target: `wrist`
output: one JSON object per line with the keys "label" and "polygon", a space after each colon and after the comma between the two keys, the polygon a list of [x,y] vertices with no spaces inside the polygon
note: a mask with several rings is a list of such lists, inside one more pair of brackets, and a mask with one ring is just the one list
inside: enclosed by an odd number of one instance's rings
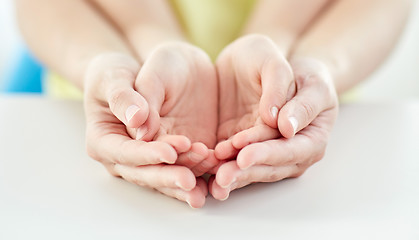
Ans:
{"label": "wrist", "polygon": [[109,85],[108,82],[121,77],[125,77],[134,80],[140,69],[140,65],[138,60],[131,55],[123,52],[103,52],[92,57],[87,61],[85,69],[83,76],[83,87],[85,92],[93,91],[97,93],[105,93]]}
{"label": "wrist", "polygon": [[[333,95],[337,95],[337,90],[335,84],[334,77],[330,69],[331,65],[328,62],[318,58],[312,57],[294,56],[290,58],[289,62],[292,68],[297,82],[300,81],[309,81],[309,79],[315,79],[314,82],[315,84],[319,80],[326,84]],[[304,85],[310,84],[310,82],[305,82]]]}
{"label": "wrist", "polygon": [[145,61],[151,53],[162,45],[167,43],[171,43],[182,42],[186,43],[187,39],[184,37],[183,33],[178,30],[172,30],[158,26],[148,25],[141,25],[132,29],[126,33],[128,40],[139,59]]}
{"label": "wrist", "polygon": [[265,28],[263,29],[259,29],[258,31],[254,31],[246,30],[243,32],[242,36],[253,35],[259,35],[264,36],[272,40],[275,44],[283,56],[288,56],[291,50],[292,44],[295,38],[292,34],[289,33],[276,30],[276,29]]}
{"label": "wrist", "polygon": [[340,94],[345,91],[348,87],[343,80],[344,78],[344,73],[348,71],[349,67],[347,59],[343,56],[346,56],[337,50],[329,51],[324,49],[316,51],[302,51],[302,49],[297,49],[293,53],[290,59],[309,59],[320,62],[327,68],[333,80],[336,92]]}

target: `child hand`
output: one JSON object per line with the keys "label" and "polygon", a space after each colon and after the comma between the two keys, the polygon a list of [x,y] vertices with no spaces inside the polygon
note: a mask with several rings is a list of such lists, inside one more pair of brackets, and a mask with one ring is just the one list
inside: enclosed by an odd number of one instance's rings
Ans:
{"label": "child hand", "polygon": [[[101,55],[92,60],[86,71],[85,84],[85,93],[86,135],[87,151],[91,157],[101,162],[113,176],[120,176],[129,181],[139,185],[154,188],[165,194],[187,202],[194,207],[199,207],[203,206],[207,192],[207,187],[203,179],[195,177],[191,170],[183,166],[167,165],[177,161],[179,151],[187,151],[192,147],[188,141],[182,141],[176,145],[166,139],[150,142],[146,142],[132,139],[127,133],[126,126],[133,128],[141,126],[147,120],[149,109],[149,104],[134,88],[134,82],[141,67],[136,60],[126,55],[110,53]],[[133,105],[140,107],[134,114],[128,110]]]}
{"label": "child hand", "polygon": [[[222,141],[215,147],[215,153],[218,159],[226,160],[234,158],[240,149],[251,143],[264,141],[280,137],[278,129],[277,119],[279,111],[282,107],[295,93],[294,77],[290,65],[273,42],[269,38],[259,35],[248,35],[237,40],[228,46],[220,55],[216,63],[220,85],[220,120],[218,132],[218,140]],[[280,131],[287,133],[292,126],[284,124]]]}
{"label": "child hand", "polygon": [[[218,121],[217,102],[217,82],[215,69],[209,58],[202,50],[189,44],[180,42],[164,44],[155,49],[146,60],[135,82],[135,89],[145,98],[149,105],[149,113],[145,122],[137,129],[132,128],[128,130],[132,137],[146,141],[155,140],[169,142],[181,153],[175,164],[186,166],[192,170],[196,176],[200,176],[215,166],[218,162],[209,148],[214,148],[216,141],[216,130]],[[182,146],[189,140],[193,142],[191,149],[186,154]]]}
{"label": "child hand", "polygon": [[281,138],[247,145],[239,152],[236,160],[225,163],[219,167],[216,176],[211,179],[209,187],[214,198],[221,200],[227,199],[231,191],[255,182],[274,182],[287,178],[300,176],[310,166],[322,158],[325,152],[327,142],[338,112],[338,104],[337,95],[330,75],[326,67],[319,61],[312,59],[297,59],[291,62],[297,86],[297,94],[282,107],[278,115],[278,122],[279,128],[289,125],[289,118],[295,118],[296,130],[282,133],[292,138]]}

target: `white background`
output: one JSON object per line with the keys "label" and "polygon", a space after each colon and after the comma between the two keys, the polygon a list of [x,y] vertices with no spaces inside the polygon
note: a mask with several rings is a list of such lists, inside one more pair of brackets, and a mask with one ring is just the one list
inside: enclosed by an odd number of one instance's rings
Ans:
{"label": "white background", "polygon": [[[366,81],[359,85],[359,99],[365,101],[391,101],[399,99],[404,99],[419,98],[419,5],[416,0],[415,5],[412,10],[410,20],[403,35],[395,49],[388,60]],[[5,70],[8,69],[16,56],[16,50],[23,44],[18,32],[14,15],[13,0],[0,0],[0,76],[2,76]]]}

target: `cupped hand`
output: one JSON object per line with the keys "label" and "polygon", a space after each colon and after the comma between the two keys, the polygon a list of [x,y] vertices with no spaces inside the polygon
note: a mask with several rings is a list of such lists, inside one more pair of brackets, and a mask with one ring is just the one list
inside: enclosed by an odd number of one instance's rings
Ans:
{"label": "cupped hand", "polygon": [[328,139],[338,113],[338,103],[336,91],[331,77],[325,65],[316,59],[301,58],[291,62],[297,88],[297,92],[293,98],[282,106],[278,114],[278,121],[279,129],[289,126],[291,120],[293,127],[290,132],[285,132],[288,138],[283,137],[262,142],[253,143],[246,146],[239,152],[236,159],[223,164],[217,169],[216,177],[210,178],[209,188],[211,193],[216,199],[223,200],[227,199],[231,191],[255,182],[273,182],[292,177],[298,177],[310,166],[321,159],[325,152]]}
{"label": "cupped hand", "polygon": [[198,48],[189,44],[181,42],[174,42],[159,46],[152,52],[145,62],[135,82],[135,88],[146,100],[149,106],[149,113],[145,122],[138,127],[128,129],[131,136],[144,141],[154,141],[159,140],[169,142],[175,146],[183,141],[190,140],[192,144],[191,149],[186,153],[180,155],[175,164],[186,166],[192,170],[196,176],[200,176],[212,168],[218,163],[211,149],[216,145],[216,131],[218,123],[218,115],[217,106],[218,100],[216,71],[207,54]]}
{"label": "cupped hand", "polygon": [[150,112],[149,102],[135,89],[135,82],[140,69],[139,63],[131,57],[123,54],[115,53],[108,53],[95,57],[87,67],[85,79],[85,97],[84,102],[86,118],[86,142],[89,155],[103,164],[111,174],[122,177],[127,180],[136,184],[153,188],[167,195],[187,202],[193,207],[202,207],[205,202],[205,197],[208,191],[205,181],[200,178],[196,178],[189,168],[183,166],[173,165],[181,156],[186,154],[194,147],[186,136],[167,135],[158,140],[150,142],[133,139],[127,131],[127,126],[134,129],[148,122]]}
{"label": "cupped hand", "polygon": [[248,35],[237,40],[225,48],[217,60],[216,65],[218,71],[219,85],[219,114],[218,143],[215,149],[215,154],[219,160],[227,160],[235,158],[240,149],[249,144],[277,138],[282,134],[288,135],[292,125],[287,124],[278,130],[277,118],[280,109],[295,93],[294,77],[290,66],[287,61],[273,41],[263,35]]}

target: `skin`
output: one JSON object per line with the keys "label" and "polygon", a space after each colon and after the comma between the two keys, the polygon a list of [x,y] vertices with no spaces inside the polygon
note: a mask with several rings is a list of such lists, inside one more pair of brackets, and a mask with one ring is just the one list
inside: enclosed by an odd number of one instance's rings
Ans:
{"label": "skin", "polygon": [[[178,114],[183,114],[170,104],[170,100],[163,103],[153,102],[149,97],[147,89],[143,89],[143,95],[133,89],[132,85],[142,84],[143,76],[150,76],[145,73],[152,73],[153,68],[146,63],[144,67],[144,75],[138,74],[139,66],[135,60],[124,55],[114,53],[102,55],[92,61],[87,73],[88,83],[85,89],[86,135],[87,149],[90,156],[103,164],[111,174],[122,177],[128,181],[138,185],[153,188],[167,195],[189,203],[193,208],[201,207],[205,202],[205,197],[208,191],[204,180],[195,176],[193,169],[175,163],[181,159],[185,161],[183,165],[187,165],[191,154],[197,155],[198,159],[193,159],[195,165],[201,160],[210,158],[207,147],[202,143],[191,143],[191,139],[197,135],[186,137],[188,133],[184,131],[183,125],[193,121],[184,115],[176,120]],[[135,130],[130,134],[137,134],[136,126],[147,126],[150,130],[143,138],[153,138],[153,141],[144,141],[129,135],[130,129]],[[122,106],[126,103],[135,103],[139,108],[129,121]],[[165,108],[166,113],[159,116],[155,107],[159,110]],[[97,86],[104,86],[103,91],[97,91]],[[154,118],[154,125],[147,124]],[[185,87],[188,82],[184,79]],[[126,124],[132,127],[127,129]],[[212,83],[213,87],[217,86]]]}
{"label": "skin", "polygon": [[[162,0],[113,1],[109,0],[85,1],[17,0],[18,17],[24,37],[33,51],[48,67],[71,81],[83,91],[87,130],[86,134],[87,150],[90,156],[104,164],[110,173],[138,185],[153,188],[167,195],[189,203],[193,207],[203,207],[208,189],[216,199],[225,200],[233,190],[255,182],[272,182],[301,175],[306,169],[322,157],[338,111],[337,96],[363,79],[381,63],[395,43],[404,24],[411,1],[380,0],[364,1],[359,0],[347,1],[318,0],[310,1],[260,0],[243,31],[243,37],[230,44],[220,55],[214,68],[202,51],[188,44],[174,15],[166,1]],[[206,172],[214,173],[208,185],[199,176]],[[47,4],[50,8],[37,8]]]}
{"label": "skin", "polygon": [[291,68],[287,61],[273,41],[262,35],[248,35],[235,41],[222,52],[217,61],[218,77],[220,81],[220,124],[218,130],[218,141],[220,142],[215,149],[216,156],[220,159],[229,159],[236,156],[238,150],[251,143],[277,138],[282,135],[276,130],[277,126],[276,116],[272,116],[272,108],[276,107],[277,112],[295,93],[295,86],[293,73]]}
{"label": "skin", "polygon": [[[17,4],[20,26],[27,41],[38,57],[51,69],[57,72],[84,90],[84,105],[86,117],[86,134],[87,152],[92,158],[101,162],[110,173],[138,185],[156,189],[162,193],[188,203],[191,207],[198,208],[204,205],[208,189],[204,179],[195,177],[212,168],[216,160],[209,148],[215,145],[215,129],[217,125],[217,84],[215,76],[215,69],[204,52],[183,42],[181,32],[173,32],[173,24],[170,18],[163,20],[148,19],[134,26],[113,25],[108,22],[109,14],[105,14],[92,2],[78,0],[72,1],[51,1],[47,0],[33,1],[19,0]],[[135,14],[150,12],[149,16],[170,15],[165,12],[168,8],[165,1],[142,1],[151,8],[142,8]],[[138,128],[143,125],[148,127],[145,139],[154,141],[147,142],[137,138]],[[138,35],[155,36],[135,46],[130,45],[128,41],[136,41]],[[176,65],[169,61],[163,64],[160,60],[166,54],[172,54],[176,61]],[[32,10],[40,4],[49,5],[35,14]],[[149,92],[159,86],[162,93],[153,95]],[[151,119],[156,118],[159,112],[161,126]],[[149,28],[150,22],[156,21],[158,27]],[[195,125],[197,129],[186,129],[185,125]],[[190,98],[195,99],[196,105],[191,106]],[[161,75],[170,77],[156,80]],[[33,32],[34,26],[39,26],[37,32]],[[166,76],[159,70],[166,69]],[[128,13],[119,16],[130,17]],[[149,85],[147,88],[138,85]],[[75,11],[78,17],[74,18]],[[199,164],[205,160],[205,164]]]}
{"label": "skin", "polygon": [[[208,56],[201,50],[189,44],[176,42],[162,45],[151,54],[142,68],[135,83],[135,88],[147,101],[149,108],[149,113],[146,121],[137,129],[133,128],[130,132],[133,138],[146,141],[154,141],[164,139],[169,142],[167,135],[187,136],[192,143],[191,151],[177,159],[176,164],[186,166],[192,170],[196,176],[200,176],[215,166],[219,162],[209,153],[208,148],[214,148],[216,143],[217,115],[217,81],[215,69]],[[176,139],[172,137],[173,145],[183,141],[180,137]],[[207,166],[203,168],[200,164],[205,158]]]}
{"label": "skin", "polygon": [[[302,59],[290,63],[295,81],[296,93],[291,100],[285,102],[278,115],[278,124],[283,136],[279,136],[279,132],[263,124],[253,126],[232,135],[229,140],[218,144],[216,150],[217,155],[224,157],[226,149],[235,149],[226,152],[235,154],[229,157],[233,159],[220,165],[214,178],[210,179],[210,192],[216,199],[225,200],[229,197],[230,192],[234,190],[255,182],[274,182],[287,178],[300,176],[310,166],[321,159],[324,155],[328,139],[338,112],[338,104],[337,95],[330,75],[323,64],[310,59]],[[299,125],[295,131],[288,120],[290,115],[296,118],[304,125]],[[239,121],[246,121],[247,117],[243,114]],[[257,96],[257,91],[253,91],[253,95]],[[311,112],[305,112],[308,108]],[[257,112],[257,108],[252,112]]]}
{"label": "skin", "polygon": [[[275,1],[260,1],[250,22],[244,32],[248,34],[253,32],[261,33],[277,45],[277,51],[273,54],[262,59],[276,57],[279,51],[286,55],[292,70],[297,93],[288,101],[286,95],[273,85],[269,85],[266,89],[272,89],[274,93],[260,91],[271,76],[254,74],[255,70],[246,65],[247,59],[236,57],[242,54],[239,50],[220,56],[217,63],[220,85],[220,96],[227,96],[228,87],[223,89],[223,81],[227,81],[224,86],[232,85],[234,81],[253,83],[258,78],[260,85],[249,89],[247,94],[238,87],[233,95],[238,99],[250,99],[244,97],[253,96],[252,108],[247,111],[231,113],[235,108],[228,104],[220,105],[220,121],[219,138],[229,140],[219,143],[216,147],[216,156],[228,160],[217,168],[217,175],[210,180],[209,187],[212,194],[216,199],[225,200],[233,190],[255,182],[273,182],[292,177],[298,177],[310,166],[322,158],[325,152],[327,142],[338,112],[338,104],[337,95],[350,88],[370,74],[384,59],[394,45],[404,26],[411,1],[345,1],[313,1],[312,12],[303,12],[301,20],[293,19],[280,7],[287,6]],[[282,136],[269,135],[266,127],[255,126],[265,124],[272,127],[276,123],[269,117],[269,107],[278,105],[277,126]],[[222,126],[229,121],[240,122],[239,128],[229,132],[223,132]],[[283,78],[278,77],[276,85],[288,90]],[[233,74],[224,64],[225,59],[230,59],[229,64],[235,66]],[[244,36],[242,40],[233,42],[228,48],[233,49],[248,37]],[[253,103],[260,97],[259,113]],[[297,127],[293,130],[290,118]],[[256,62],[253,66],[260,66],[263,62]],[[357,22],[352,16],[357,12]],[[241,48],[242,52],[246,52],[246,48]],[[244,76],[237,73],[249,73]],[[256,119],[263,119],[262,124]],[[284,15],[276,14],[283,11]],[[236,101],[239,106],[242,102]],[[240,126],[245,126],[243,131]]]}

